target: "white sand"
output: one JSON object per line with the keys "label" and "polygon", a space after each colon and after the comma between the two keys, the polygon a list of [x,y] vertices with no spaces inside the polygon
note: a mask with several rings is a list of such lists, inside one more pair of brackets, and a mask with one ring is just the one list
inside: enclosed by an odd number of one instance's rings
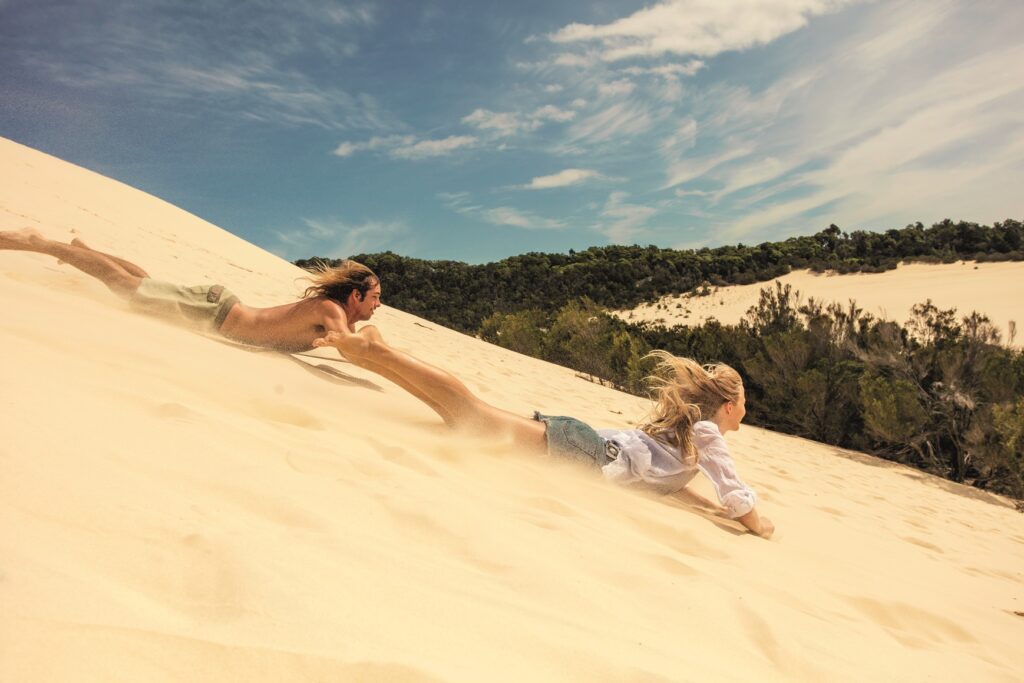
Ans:
{"label": "white sand", "polygon": [[777,281],[800,293],[802,303],[812,297],[823,303],[837,302],[847,308],[851,299],[865,312],[876,317],[903,323],[909,319],[913,305],[930,300],[941,309],[955,308],[959,319],[973,311],[987,315],[998,330],[1004,343],[1010,342],[1011,321],[1018,331],[1012,345],[1019,347],[1024,340],[1024,262],[977,263],[959,262],[952,264],[900,264],[896,270],[878,274],[862,273],[842,275],[813,273],[806,270],[796,271],[764,283],[711,288],[714,292],[707,296],[666,296],[654,302],[616,313],[622,319],[637,322],[659,322],[669,325],[700,325],[712,317],[724,324],[737,324],[758,301],[763,287],[775,288]]}
{"label": "white sand", "polygon": [[[252,353],[137,314],[89,277],[40,255],[0,252],[0,681],[812,681],[923,680],[1020,681],[1024,664],[1024,550],[1024,518],[1007,501],[875,459],[748,427],[728,436],[742,474],[762,494],[761,511],[776,521],[777,537],[765,542],[686,503],[619,490],[577,471],[491,443],[454,439],[431,412],[397,388],[328,355],[322,363],[373,382],[375,388],[335,383],[279,354]],[[193,283],[221,280],[254,305],[289,301],[300,288],[298,269],[162,201],[13,143],[0,140],[0,230],[32,225],[54,237],[76,235],[141,264],[159,277]],[[573,372],[514,354],[385,307],[374,320],[395,345],[457,372],[471,387],[505,409],[572,414],[601,426],[625,426],[643,412],[643,402],[573,377]],[[697,479],[695,491],[711,496],[707,481]]]}

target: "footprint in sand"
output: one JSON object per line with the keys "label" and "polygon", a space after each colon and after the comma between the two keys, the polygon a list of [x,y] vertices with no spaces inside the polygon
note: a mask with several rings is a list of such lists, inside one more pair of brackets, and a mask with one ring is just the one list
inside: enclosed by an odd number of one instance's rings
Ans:
{"label": "footprint in sand", "polygon": [[374,449],[379,453],[382,458],[388,462],[396,464],[414,471],[420,474],[433,477],[439,476],[436,470],[423,462],[421,458],[401,447],[388,445],[371,438],[367,440]]}
{"label": "footprint in sand", "polygon": [[531,496],[524,499],[530,507],[567,518],[574,518],[579,516],[577,512],[560,501],[553,498],[538,496]]}
{"label": "footprint in sand", "polygon": [[254,397],[249,400],[245,412],[258,419],[271,421],[307,429],[321,430],[325,428],[324,423],[312,413],[306,410],[282,401],[272,402]]}
{"label": "footprint in sand", "polygon": [[157,563],[142,577],[148,595],[189,616],[207,620],[226,620],[241,617],[245,613],[244,598],[245,593],[240,564],[228,547],[203,534],[194,533],[183,536],[169,532],[158,544],[166,553],[165,561]]}
{"label": "footprint in sand", "polygon": [[185,405],[173,402],[168,402],[155,405],[150,408],[150,412],[155,416],[161,418],[188,421],[196,417],[196,413]]}
{"label": "footprint in sand", "polygon": [[921,539],[909,536],[899,537],[904,541],[941,554],[945,554],[945,551],[940,547]]}
{"label": "footprint in sand", "polygon": [[490,576],[507,573],[509,566],[480,556],[464,538],[452,532],[442,524],[425,514],[418,511],[404,510],[396,505],[393,498],[385,495],[374,496],[392,517],[399,529],[408,533],[417,539],[429,538],[433,547],[440,551],[440,556],[456,560],[481,572]]}
{"label": "footprint in sand", "polygon": [[865,597],[845,596],[847,601],[870,620],[883,628],[895,639],[906,646],[923,649],[938,643],[951,641],[962,642],[977,642],[976,638],[968,631],[953,621],[909,604],[894,601],[884,602]]}
{"label": "footprint in sand", "polygon": [[649,554],[645,557],[657,567],[674,575],[690,577],[701,575],[699,571],[679,560],[666,555]]}
{"label": "footprint in sand", "polygon": [[783,662],[783,654],[780,646],[772,631],[770,624],[753,610],[739,602],[736,607],[740,622],[743,626],[747,636],[767,659],[777,666],[781,666]]}
{"label": "footprint in sand", "polygon": [[720,560],[728,560],[731,556],[701,542],[696,535],[689,533],[681,529],[648,518],[644,518],[624,512],[624,517],[633,525],[635,533],[660,543],[686,556]]}
{"label": "footprint in sand", "polygon": [[219,499],[229,502],[243,511],[257,517],[288,528],[315,531],[325,530],[326,526],[323,521],[290,502],[285,496],[275,497],[265,496],[244,488],[221,485],[207,485],[208,489]]}

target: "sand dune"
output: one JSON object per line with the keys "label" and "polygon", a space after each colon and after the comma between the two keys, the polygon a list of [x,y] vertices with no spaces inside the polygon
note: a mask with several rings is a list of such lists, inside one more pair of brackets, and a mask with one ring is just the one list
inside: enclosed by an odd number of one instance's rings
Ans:
{"label": "sand dune", "polygon": [[1012,345],[1019,346],[1024,338],[1024,262],[981,263],[960,262],[952,264],[900,264],[896,270],[878,274],[816,274],[806,270],[797,271],[764,283],[713,288],[709,296],[668,296],[632,309],[615,312],[623,320],[661,322],[667,325],[700,325],[712,317],[724,324],[737,324],[758,300],[762,289],[780,283],[800,293],[804,303],[810,296],[821,302],[837,302],[846,307],[851,299],[865,312],[880,318],[903,323],[910,318],[912,306],[929,300],[942,309],[956,308],[960,317],[974,311],[987,315],[1000,332],[1003,343],[1011,341],[1011,330],[1020,326]]}
{"label": "sand dune", "polygon": [[[754,538],[690,501],[667,500],[618,489],[573,468],[515,453],[504,444],[453,438],[431,412],[396,387],[325,352],[300,358],[247,351],[132,312],[97,282],[44,256],[0,251],[0,434],[0,681],[482,681],[1021,680],[1024,659],[1024,518],[1008,501],[872,458],[748,427],[728,435],[739,467],[779,529],[772,542]],[[32,225],[53,236],[74,236],[137,261],[158,277],[186,282],[222,281],[254,305],[287,302],[302,288],[299,269],[143,192],[0,139],[0,230]],[[570,371],[509,352],[386,307],[374,319],[395,345],[457,372],[475,391],[508,410],[572,414],[601,426],[626,426],[643,415],[644,402],[579,379]],[[695,493],[710,497],[710,485],[698,478]]]}

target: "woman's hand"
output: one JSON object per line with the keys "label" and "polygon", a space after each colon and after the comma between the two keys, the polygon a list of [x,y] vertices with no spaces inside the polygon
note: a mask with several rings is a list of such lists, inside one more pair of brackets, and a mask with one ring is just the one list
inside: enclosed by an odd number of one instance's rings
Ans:
{"label": "woman's hand", "polygon": [[763,538],[768,539],[773,535],[775,528],[773,523],[766,517],[759,516],[755,508],[744,515],[735,519],[753,533]]}

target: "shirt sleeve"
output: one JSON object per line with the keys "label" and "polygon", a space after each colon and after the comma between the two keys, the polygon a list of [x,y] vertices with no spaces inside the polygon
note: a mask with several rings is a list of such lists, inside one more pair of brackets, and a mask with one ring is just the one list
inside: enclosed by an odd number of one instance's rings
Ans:
{"label": "shirt sleeve", "polygon": [[756,505],[757,499],[755,491],[746,485],[738,476],[726,443],[717,426],[705,420],[694,425],[694,443],[698,452],[698,467],[710,480],[722,505],[727,509],[730,517],[734,519],[749,513]]}

